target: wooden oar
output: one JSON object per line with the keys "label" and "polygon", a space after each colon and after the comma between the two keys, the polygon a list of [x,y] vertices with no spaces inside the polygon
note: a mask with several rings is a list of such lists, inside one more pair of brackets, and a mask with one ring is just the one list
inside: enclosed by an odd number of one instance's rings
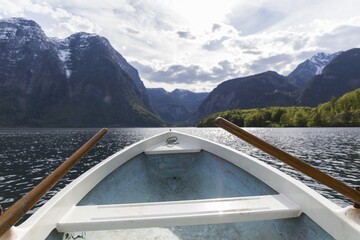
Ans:
{"label": "wooden oar", "polygon": [[106,133],[107,129],[103,128],[64,162],[54,171],[49,175],[40,183],[32,190],[28,193],[21,199],[14,204],[6,211],[0,216],[0,237],[8,230],[30,209],[42,198],[44,194],[49,191],[75,164],[103,137]]}
{"label": "wooden oar", "polygon": [[359,207],[360,201],[360,192],[355,189],[348,186],[342,182],[336,179],[317,169],[303,161],[276,147],[262,140],[242,129],[236,125],[230,122],[223,118],[219,117],[216,120],[216,124],[231,133],[261,150],[280,160],[285,163],[312,178],[325,185],[342,194],[350,199],[354,202],[354,207]]}

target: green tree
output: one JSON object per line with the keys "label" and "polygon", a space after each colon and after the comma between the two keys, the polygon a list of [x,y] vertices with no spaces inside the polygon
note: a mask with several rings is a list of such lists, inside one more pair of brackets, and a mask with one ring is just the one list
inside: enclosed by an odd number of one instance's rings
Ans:
{"label": "green tree", "polygon": [[271,114],[271,118],[272,122],[276,123],[280,123],[281,116],[286,112],[283,108],[274,108]]}
{"label": "green tree", "polygon": [[333,96],[330,101],[331,112],[332,111],[334,113],[336,113],[336,106],[337,98],[334,96]]}
{"label": "green tree", "polygon": [[293,121],[294,126],[299,127],[306,127],[308,122],[306,117],[304,113],[301,111],[297,112],[296,112],[294,116]]}
{"label": "green tree", "polygon": [[309,127],[318,127],[322,125],[321,116],[317,111],[315,111],[310,115],[309,119],[308,124]]}
{"label": "green tree", "polygon": [[244,122],[244,126],[247,127],[262,127],[266,126],[266,121],[265,116],[263,112],[253,112],[245,117]]}

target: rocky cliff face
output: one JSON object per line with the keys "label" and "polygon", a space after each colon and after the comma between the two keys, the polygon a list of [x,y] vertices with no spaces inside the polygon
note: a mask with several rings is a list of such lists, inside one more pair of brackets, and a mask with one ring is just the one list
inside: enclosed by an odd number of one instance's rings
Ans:
{"label": "rocky cliff face", "polygon": [[14,125],[43,126],[104,126],[157,126],[162,124],[151,108],[146,90],[136,71],[111,45],[108,40],[98,35],[85,33],[77,33],[65,39],[51,39],[46,36],[39,25],[29,20],[16,18],[0,20],[0,89],[10,89],[18,94],[6,99],[15,99],[12,108],[22,116],[14,121]]}

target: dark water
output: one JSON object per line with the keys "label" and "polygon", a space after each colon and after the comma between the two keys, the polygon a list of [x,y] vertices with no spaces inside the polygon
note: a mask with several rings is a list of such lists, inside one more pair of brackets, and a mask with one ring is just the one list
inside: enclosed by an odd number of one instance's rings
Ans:
{"label": "dark water", "polygon": [[[98,129],[0,129],[0,203],[5,210],[28,192],[98,131]],[[334,177],[352,186],[360,186],[360,128],[247,128],[246,130],[328,173]],[[119,128],[110,130],[101,142],[77,165],[31,210],[28,216],[66,185],[79,175],[107,157],[128,145],[161,132],[169,130],[165,128],[134,128],[130,129]],[[269,163],[277,168],[302,181],[306,184],[341,206],[346,206],[352,202],[324,186],[315,182],[307,177],[252,147],[221,129],[215,128],[176,128],[175,130],[193,134],[222,144],[231,146],[248,154],[259,158]]]}

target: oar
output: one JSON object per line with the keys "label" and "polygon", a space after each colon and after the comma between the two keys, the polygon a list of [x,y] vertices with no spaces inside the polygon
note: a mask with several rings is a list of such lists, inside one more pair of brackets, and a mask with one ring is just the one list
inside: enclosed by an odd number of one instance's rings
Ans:
{"label": "oar", "polygon": [[0,237],[8,230],[30,209],[36,204],[38,200],[42,198],[44,194],[49,191],[75,164],[103,137],[106,133],[107,129],[103,128],[64,162],[54,171],[49,175],[40,183],[32,190],[14,204],[6,211],[0,216]]}
{"label": "oar", "polygon": [[285,163],[312,178],[336,191],[342,194],[347,197],[354,202],[354,207],[359,208],[360,206],[360,192],[353,188],[317,169],[303,161],[276,147],[262,140],[242,129],[236,125],[230,122],[223,118],[219,117],[216,120],[216,124],[231,133],[261,150],[280,160]]}

